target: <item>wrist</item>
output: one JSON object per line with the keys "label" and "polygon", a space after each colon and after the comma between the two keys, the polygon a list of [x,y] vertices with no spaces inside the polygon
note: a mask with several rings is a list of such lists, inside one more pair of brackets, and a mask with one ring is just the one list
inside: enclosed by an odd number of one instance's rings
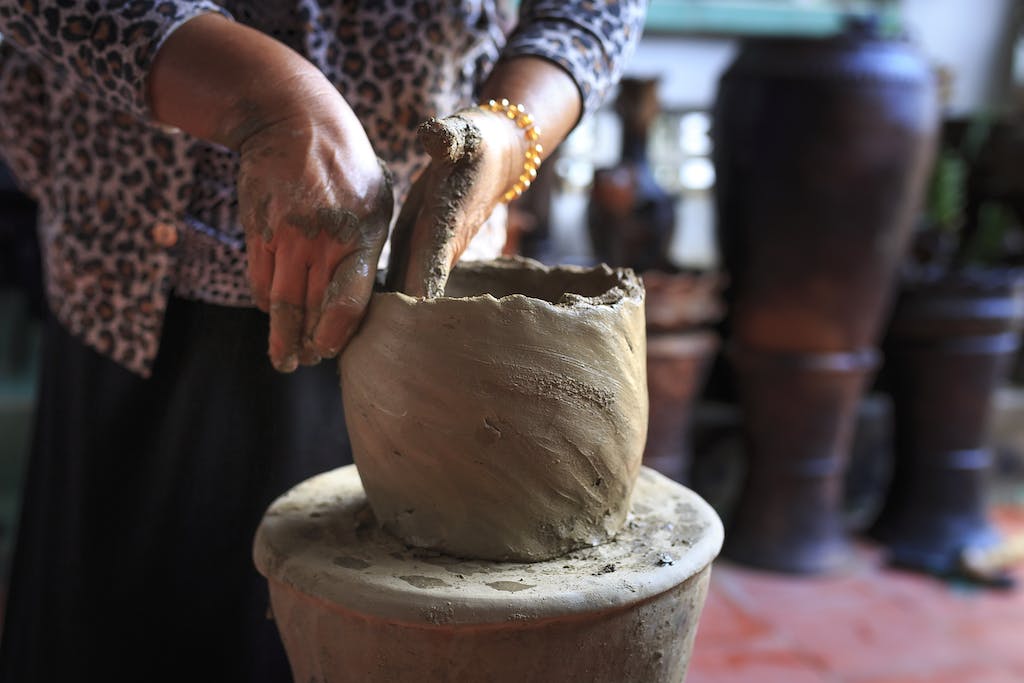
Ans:
{"label": "wrist", "polygon": [[503,120],[506,130],[511,137],[513,151],[506,173],[505,190],[502,195],[502,200],[508,202],[517,198],[528,189],[536,178],[543,158],[544,149],[541,141],[542,133],[533,116],[522,103],[512,103],[507,99],[490,99],[479,104],[478,108]]}
{"label": "wrist", "polygon": [[339,94],[321,73],[310,65],[310,69],[285,71],[278,66],[275,70],[280,73],[270,74],[258,86],[241,88],[224,109],[211,138],[215,142],[240,152],[250,139],[261,132],[286,123],[296,130],[315,128],[318,117],[336,114],[340,106],[349,115],[348,108]]}

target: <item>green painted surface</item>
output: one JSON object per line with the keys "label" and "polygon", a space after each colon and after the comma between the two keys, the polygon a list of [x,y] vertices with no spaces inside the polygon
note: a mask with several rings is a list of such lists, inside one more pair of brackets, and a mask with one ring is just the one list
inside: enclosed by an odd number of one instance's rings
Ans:
{"label": "green painted surface", "polygon": [[645,33],[741,35],[830,35],[841,30],[845,17],[852,13],[863,14],[869,12],[878,12],[884,27],[891,28],[899,22],[898,11],[893,3],[827,1],[811,4],[797,0],[651,0],[648,12]]}

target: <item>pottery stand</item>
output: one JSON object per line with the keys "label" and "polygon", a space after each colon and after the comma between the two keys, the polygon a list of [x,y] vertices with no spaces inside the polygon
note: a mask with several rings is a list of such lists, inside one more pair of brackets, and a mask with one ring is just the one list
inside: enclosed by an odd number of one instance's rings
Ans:
{"label": "pottery stand", "polygon": [[524,564],[461,559],[410,548],[377,526],[353,465],[308,479],[277,500],[268,510],[257,532],[254,555],[257,568],[269,581],[274,618],[282,635],[296,681],[328,681],[335,683],[509,682],[678,683],[684,679],[713,560],[722,542],[722,525],[709,505],[689,490],[646,468],[637,481],[630,521],[613,542],[572,552],[550,561]]}

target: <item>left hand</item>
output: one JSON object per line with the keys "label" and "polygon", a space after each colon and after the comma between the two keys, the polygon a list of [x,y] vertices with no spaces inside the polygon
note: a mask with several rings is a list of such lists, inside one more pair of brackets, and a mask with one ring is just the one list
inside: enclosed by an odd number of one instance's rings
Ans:
{"label": "left hand", "polygon": [[464,110],[442,119],[431,119],[420,126],[419,138],[432,159],[409,193],[393,232],[388,277],[388,288],[414,296],[436,297],[442,295],[450,271],[476,234],[522,171],[527,144],[522,131],[503,114],[474,108]]}

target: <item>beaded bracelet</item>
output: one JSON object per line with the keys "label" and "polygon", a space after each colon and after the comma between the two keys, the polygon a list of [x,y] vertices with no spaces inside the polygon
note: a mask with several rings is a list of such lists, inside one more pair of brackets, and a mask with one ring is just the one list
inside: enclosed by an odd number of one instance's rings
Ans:
{"label": "beaded bracelet", "polygon": [[541,135],[539,127],[535,126],[531,115],[526,112],[525,107],[521,104],[511,104],[508,99],[496,100],[492,99],[485,103],[481,103],[478,107],[497,113],[501,112],[521,128],[529,145],[525,155],[523,171],[518,180],[504,195],[504,201],[508,202],[520,196],[531,184],[536,178],[541,162],[542,145],[538,141]]}

